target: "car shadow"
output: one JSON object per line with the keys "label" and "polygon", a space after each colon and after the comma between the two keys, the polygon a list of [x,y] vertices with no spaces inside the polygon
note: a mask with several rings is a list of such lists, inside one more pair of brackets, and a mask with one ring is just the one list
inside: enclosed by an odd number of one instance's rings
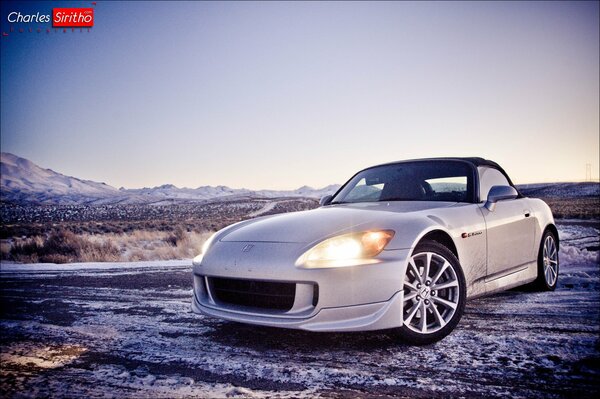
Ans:
{"label": "car shadow", "polygon": [[334,332],[316,332],[251,325],[228,321],[222,321],[213,325],[212,329],[203,335],[217,343],[227,346],[258,351],[273,350],[283,350],[306,354],[324,351],[361,351],[384,350],[392,347],[397,349],[399,345],[406,345],[396,338],[392,331],[358,332],[346,332],[342,333]]}

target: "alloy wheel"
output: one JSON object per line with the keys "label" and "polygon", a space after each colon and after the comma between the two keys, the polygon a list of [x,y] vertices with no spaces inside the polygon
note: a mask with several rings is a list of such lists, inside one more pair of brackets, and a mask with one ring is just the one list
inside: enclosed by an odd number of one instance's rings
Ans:
{"label": "alloy wheel", "polygon": [[448,324],[456,312],[460,297],[459,280],[453,265],[441,255],[433,252],[422,252],[414,255],[410,258],[404,284],[403,317],[404,325],[411,330],[420,334],[430,334],[438,331]]}
{"label": "alloy wheel", "polygon": [[543,269],[546,282],[549,286],[553,286],[556,282],[558,275],[558,253],[555,241],[552,235],[547,235],[547,236],[544,242],[542,258],[543,264]]}

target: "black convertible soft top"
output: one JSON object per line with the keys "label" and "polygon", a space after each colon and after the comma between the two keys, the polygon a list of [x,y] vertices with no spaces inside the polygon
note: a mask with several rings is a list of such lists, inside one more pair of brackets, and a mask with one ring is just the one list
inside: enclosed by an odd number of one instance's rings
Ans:
{"label": "black convertible soft top", "polygon": [[[448,161],[463,162],[471,165],[475,179],[475,186],[471,194],[473,199],[472,202],[479,202],[479,197],[478,191],[479,189],[479,182],[477,177],[477,167],[482,166],[490,167],[495,169],[502,173],[506,178],[511,186],[513,186],[517,192],[519,198],[523,197],[503,168],[498,164],[496,162],[479,157],[433,157],[431,158],[425,158],[401,160],[373,166],[365,169],[364,170],[386,165],[398,164],[412,162],[443,161]],[[345,184],[334,194],[336,195],[344,188]]]}
{"label": "black convertible soft top", "polygon": [[406,162],[425,161],[458,161],[467,162],[471,164],[476,167],[481,166],[485,166],[494,168],[501,172],[507,179],[510,184],[514,187],[513,182],[503,168],[496,162],[479,157],[435,157],[431,158],[410,159],[392,162],[387,164],[393,164]]}
{"label": "black convertible soft top", "polygon": [[479,157],[453,157],[451,158],[431,158],[429,159],[460,160],[465,161],[471,163],[476,166],[485,166],[494,168],[501,172],[507,179],[511,186],[514,186],[513,182],[503,168],[496,162]]}

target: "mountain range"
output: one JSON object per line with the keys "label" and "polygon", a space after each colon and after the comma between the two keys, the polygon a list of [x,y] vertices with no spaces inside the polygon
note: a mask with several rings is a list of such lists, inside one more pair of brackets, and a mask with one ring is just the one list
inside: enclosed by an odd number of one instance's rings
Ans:
{"label": "mountain range", "polygon": [[287,197],[296,197],[319,198],[325,195],[334,193],[340,185],[330,185],[324,188],[316,189],[306,186],[301,187],[295,190],[259,190],[237,189],[224,186],[203,186],[196,188],[179,188],[171,184],[167,184],[151,188],[132,189],[116,188],[106,184],[64,175],[49,169],[45,169],[28,160],[9,153],[1,152],[0,157],[1,201],[22,204],[66,205],[73,204],[106,205],[111,204],[164,204],[185,201],[204,201],[218,199],[233,199],[241,197],[262,197],[266,198]]}
{"label": "mountain range", "polygon": [[[4,202],[23,204],[67,205],[153,204],[164,204],[186,202],[220,200],[233,200],[244,197],[261,198],[299,197],[310,198],[319,198],[325,195],[334,193],[340,186],[335,184],[318,189],[304,186],[294,190],[261,190],[237,189],[224,186],[203,186],[196,188],[179,188],[171,184],[167,184],[151,188],[132,189],[116,188],[106,184],[64,175],[49,169],[45,169],[28,160],[3,151],[0,155],[0,199]],[[517,185],[520,191],[527,196],[547,198],[567,198],[600,197],[600,184],[596,182],[580,183],[548,183]]]}

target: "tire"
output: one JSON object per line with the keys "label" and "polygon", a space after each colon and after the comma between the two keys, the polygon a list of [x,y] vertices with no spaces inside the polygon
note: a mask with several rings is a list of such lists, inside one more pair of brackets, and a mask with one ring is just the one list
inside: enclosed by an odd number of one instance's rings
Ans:
{"label": "tire", "polygon": [[452,332],[459,322],[462,316],[466,302],[466,284],[463,271],[457,258],[449,249],[439,243],[432,241],[426,241],[415,248],[408,264],[404,280],[403,314],[402,315],[403,325],[395,330],[401,340],[414,345],[425,345],[434,343],[442,339]]}
{"label": "tire", "polygon": [[537,290],[542,291],[554,291],[556,288],[558,280],[559,266],[559,250],[557,240],[555,235],[551,230],[546,230],[542,237],[538,254],[538,275],[532,286]]}

